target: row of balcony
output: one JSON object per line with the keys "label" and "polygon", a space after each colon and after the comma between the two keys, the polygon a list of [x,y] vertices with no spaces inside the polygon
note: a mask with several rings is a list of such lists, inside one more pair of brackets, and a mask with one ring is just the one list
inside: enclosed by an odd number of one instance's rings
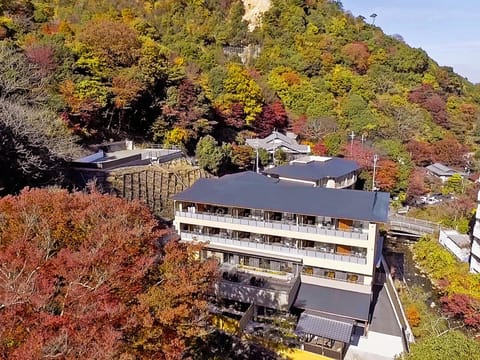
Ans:
{"label": "row of balcony", "polygon": [[269,244],[261,242],[258,238],[245,238],[235,239],[219,235],[211,235],[199,234],[195,232],[181,230],[180,235],[183,240],[189,240],[207,242],[214,244],[218,244],[235,246],[258,250],[275,252],[290,256],[311,257],[322,259],[346,262],[364,265],[366,264],[366,258],[365,254],[358,253],[350,255],[335,253],[333,248],[306,248],[298,247],[291,243],[278,242]]}
{"label": "row of balcony", "polygon": [[285,220],[281,221],[261,218],[262,217],[252,216],[241,217],[243,216],[234,217],[228,214],[215,214],[206,212],[190,211],[176,211],[176,216],[208,221],[236,224],[257,227],[305,233],[322,235],[355,239],[364,240],[368,240],[368,229],[364,229],[363,226],[353,227],[349,231],[343,230],[339,230],[333,223],[320,223],[316,225],[312,224],[297,224],[297,222]]}

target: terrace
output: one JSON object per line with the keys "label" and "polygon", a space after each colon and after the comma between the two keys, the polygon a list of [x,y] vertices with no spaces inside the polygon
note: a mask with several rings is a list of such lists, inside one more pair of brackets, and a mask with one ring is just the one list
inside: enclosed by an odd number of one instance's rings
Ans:
{"label": "terrace", "polygon": [[[228,245],[265,251],[278,252],[285,255],[301,257],[312,257],[330,260],[348,262],[362,265],[366,264],[366,249],[364,248],[343,246],[305,240],[286,238],[257,234],[245,233],[241,233],[233,231],[228,234],[226,230],[221,231],[217,234],[202,234],[199,229],[193,229],[189,230],[181,229],[180,234],[181,240],[199,241],[214,244]],[[211,229],[201,229],[205,232],[210,232]]]}
{"label": "terrace", "polygon": [[220,265],[220,271],[222,274],[221,281],[216,284],[215,288],[217,296],[240,302],[253,304],[270,308],[287,310],[292,304],[300,283],[300,276],[293,277],[293,275],[282,271],[273,271],[267,272],[266,269],[224,263]]}
{"label": "terrace", "polygon": [[339,219],[323,216],[314,216],[289,213],[285,213],[263,210],[227,207],[213,206],[208,206],[200,204],[176,203],[176,217],[183,217],[207,221],[227,223],[274,229],[330,236],[349,238],[363,240],[368,240],[368,222],[345,219]]}

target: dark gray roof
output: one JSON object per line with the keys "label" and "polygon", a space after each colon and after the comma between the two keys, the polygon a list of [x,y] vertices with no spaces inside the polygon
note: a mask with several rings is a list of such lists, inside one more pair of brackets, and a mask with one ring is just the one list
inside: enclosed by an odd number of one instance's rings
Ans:
{"label": "dark gray roof", "polygon": [[368,320],[370,301],[370,294],[359,293],[350,291],[303,283],[300,286],[294,306],[301,309],[308,309],[358,320]]}
{"label": "dark gray roof", "polygon": [[388,219],[389,199],[389,194],[384,192],[371,192],[352,190],[333,189],[316,187],[295,186],[291,184],[285,185],[277,180],[251,172],[245,172],[233,175],[229,175],[216,179],[200,179],[190,188],[175,195],[172,199],[177,200],[207,204],[267,210],[300,214],[376,222],[386,223]]}
{"label": "dark gray roof", "polygon": [[294,163],[265,170],[264,173],[275,176],[309,181],[315,181],[326,178],[331,178],[335,179],[349,174],[359,169],[358,165],[355,161],[339,158],[330,158],[329,160],[323,161],[313,161],[306,163]]}
{"label": "dark gray roof", "polygon": [[458,171],[442,164],[440,163],[435,163],[426,167],[427,170],[434,174],[438,176],[451,176],[454,174],[459,174],[463,176],[467,175],[464,172]]}
{"label": "dark gray roof", "polygon": [[306,312],[305,312],[300,315],[295,332],[297,333],[312,334],[318,336],[343,342],[349,344],[353,328],[353,323],[336,320]]}

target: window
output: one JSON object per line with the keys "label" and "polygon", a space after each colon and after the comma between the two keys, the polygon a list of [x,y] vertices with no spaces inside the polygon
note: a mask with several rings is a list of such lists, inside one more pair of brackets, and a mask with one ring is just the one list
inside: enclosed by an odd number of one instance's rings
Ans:
{"label": "window", "polygon": [[303,274],[312,276],[313,274],[313,267],[308,266],[304,266],[306,267],[303,267],[302,272]]}
{"label": "window", "polygon": [[352,282],[353,282],[357,283],[359,280],[359,276],[355,274],[347,274],[347,281]]}
{"label": "window", "polygon": [[334,279],[335,277],[335,271],[327,270],[328,271],[324,271],[324,276],[327,278]]}

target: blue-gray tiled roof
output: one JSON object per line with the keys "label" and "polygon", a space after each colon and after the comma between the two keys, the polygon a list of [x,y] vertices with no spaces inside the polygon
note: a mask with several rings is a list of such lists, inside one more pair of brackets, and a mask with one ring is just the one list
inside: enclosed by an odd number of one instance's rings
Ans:
{"label": "blue-gray tiled roof", "polygon": [[326,161],[313,161],[306,163],[294,163],[265,170],[264,173],[275,176],[309,181],[315,181],[326,178],[331,178],[335,179],[349,174],[359,169],[358,165],[355,161],[339,158],[332,158]]}
{"label": "blue-gray tiled roof", "polygon": [[295,301],[294,306],[300,309],[307,309],[358,320],[368,320],[370,304],[370,294],[359,293],[355,292],[328,287],[302,283],[300,287]]}
{"label": "blue-gray tiled roof", "polygon": [[190,188],[173,196],[174,200],[232,207],[259,209],[308,215],[386,223],[388,219],[389,199],[389,194],[384,192],[372,192],[352,190],[334,189],[316,187],[296,186],[292,184],[286,185],[271,178],[251,172],[246,172],[238,174],[229,175],[216,179],[200,179]]}
{"label": "blue-gray tiled roof", "polygon": [[349,344],[353,328],[353,323],[336,320],[325,317],[312,314],[304,311],[300,316],[295,332],[301,334],[311,334],[325,338],[336,340]]}

